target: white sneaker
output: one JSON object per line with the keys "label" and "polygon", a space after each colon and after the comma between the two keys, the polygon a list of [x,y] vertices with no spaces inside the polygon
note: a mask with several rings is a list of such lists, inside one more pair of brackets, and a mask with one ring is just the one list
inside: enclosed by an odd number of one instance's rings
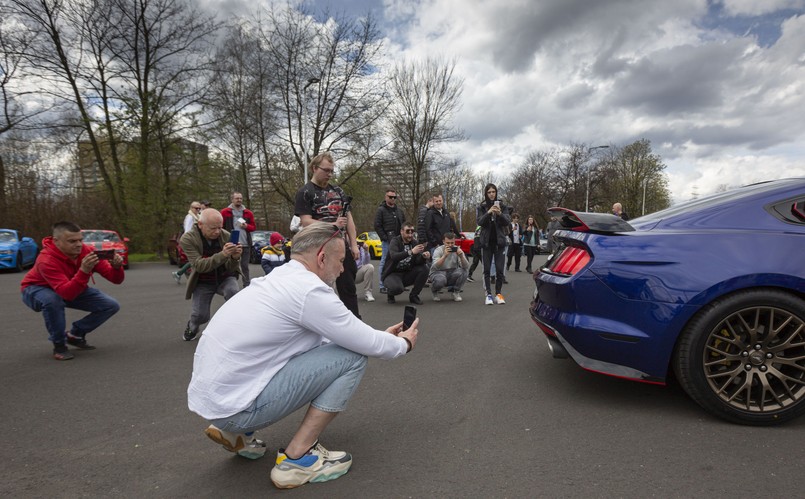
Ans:
{"label": "white sneaker", "polygon": [[502,294],[498,293],[494,298],[495,305],[496,304],[504,304],[506,303],[504,298]]}
{"label": "white sneaker", "polygon": [[277,488],[287,489],[297,487],[309,482],[322,482],[336,479],[345,474],[351,466],[352,457],[349,453],[338,451],[329,451],[317,442],[305,455],[298,459],[292,461],[280,448],[276,460],[276,464],[270,474],[271,479]]}
{"label": "white sneaker", "polygon": [[462,297],[460,296],[460,292],[454,292],[452,293],[453,299],[453,301],[457,302],[461,302],[462,301]]}
{"label": "white sneaker", "polygon": [[210,439],[223,446],[227,451],[236,453],[240,456],[250,459],[259,459],[266,453],[266,446],[264,442],[253,437],[253,435],[239,434],[224,431],[211,424],[204,432]]}
{"label": "white sneaker", "polygon": [[432,290],[433,301],[435,302],[439,302],[441,301],[440,297],[439,297],[437,292]]}
{"label": "white sneaker", "polygon": [[494,302],[493,301],[492,295],[487,295],[485,301],[485,305],[493,305]]}
{"label": "white sneaker", "polygon": [[367,302],[371,302],[375,301],[375,299],[371,291],[366,291],[365,296],[365,298]]}

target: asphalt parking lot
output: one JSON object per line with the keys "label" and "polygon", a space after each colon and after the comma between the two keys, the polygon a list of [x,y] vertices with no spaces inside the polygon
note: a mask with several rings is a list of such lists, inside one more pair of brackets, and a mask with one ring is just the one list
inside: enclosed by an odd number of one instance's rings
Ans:
{"label": "asphalt parking lot", "polygon": [[[422,294],[420,341],[411,356],[393,361],[373,360],[349,409],[338,417],[320,439],[327,448],[352,452],[355,461],[349,473],[336,481],[285,491],[275,490],[269,478],[273,458],[250,461],[230,455],[204,436],[205,421],[187,410],[186,395],[195,343],[180,339],[191,306],[169,274],[176,267],[156,263],[132,265],[122,286],[115,286],[96,276],[97,285],[121,301],[122,311],[89,337],[98,350],[78,353],[69,363],[52,360],[41,316],[24,307],[18,293],[22,274],[0,273],[0,299],[3,320],[0,371],[4,441],[1,449],[0,497],[250,497],[282,495],[306,497],[802,497],[805,486],[805,418],[780,427],[756,428],[732,425],[706,415],[673,382],[665,389],[587,373],[568,360],[554,360],[527,314],[534,283],[526,273],[511,273],[504,291],[507,305],[484,306],[480,283],[468,284],[462,303],[430,301],[430,292]],[[383,328],[402,319],[404,300],[389,306],[378,293],[376,303],[360,302],[366,322]],[[259,433],[273,454],[287,442],[301,419],[301,412]],[[263,275],[258,265],[252,265],[252,275]],[[79,316],[70,310],[68,320]]]}

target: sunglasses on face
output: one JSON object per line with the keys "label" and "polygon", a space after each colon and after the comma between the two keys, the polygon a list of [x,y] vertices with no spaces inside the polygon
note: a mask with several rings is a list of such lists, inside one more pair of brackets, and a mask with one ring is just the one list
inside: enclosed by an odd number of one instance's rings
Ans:
{"label": "sunglasses on face", "polygon": [[412,229],[409,229],[402,231],[407,234],[414,233],[414,230]]}
{"label": "sunglasses on face", "polygon": [[341,234],[340,230],[337,226],[333,225],[333,227],[335,231],[319,248],[317,252],[317,258],[323,251],[325,246],[333,239]]}
{"label": "sunglasses on face", "polygon": [[397,196],[395,195],[388,195],[386,196],[390,199],[397,199]]}

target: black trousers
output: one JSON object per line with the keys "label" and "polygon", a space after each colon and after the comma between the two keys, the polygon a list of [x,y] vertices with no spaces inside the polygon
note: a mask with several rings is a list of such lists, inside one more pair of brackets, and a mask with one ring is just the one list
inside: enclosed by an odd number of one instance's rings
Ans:
{"label": "black trousers", "polygon": [[531,272],[532,268],[532,262],[535,254],[538,254],[538,246],[523,245],[523,246],[527,260],[526,261],[526,271]]}
{"label": "black trousers", "polygon": [[[505,258],[505,248],[482,248],[482,257],[484,273],[484,288],[487,294],[496,294],[500,294],[505,280],[504,268]],[[491,293],[490,280],[491,266],[494,260],[496,271],[495,292]]]}
{"label": "black trousers", "polygon": [[508,255],[507,268],[511,266],[513,256],[514,257],[515,263],[515,270],[519,270],[521,262],[522,246],[519,244],[510,244],[508,251]]}
{"label": "black trousers", "polygon": [[388,296],[395,296],[403,293],[405,286],[413,285],[409,295],[414,296],[418,296],[426,283],[429,272],[427,265],[422,264],[414,266],[406,271],[396,272],[392,272],[383,280]]}
{"label": "black trousers", "polygon": [[336,280],[335,284],[339,297],[344,304],[356,317],[360,319],[356,289],[356,285],[357,265],[352,255],[350,248],[345,241],[346,249],[346,256],[343,264],[344,270]]}

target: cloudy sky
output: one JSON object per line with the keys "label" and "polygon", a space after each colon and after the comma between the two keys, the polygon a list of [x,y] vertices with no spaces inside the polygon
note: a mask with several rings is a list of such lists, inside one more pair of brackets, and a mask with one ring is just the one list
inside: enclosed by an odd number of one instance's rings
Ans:
{"label": "cloudy sky", "polygon": [[[478,171],[505,171],[517,167],[529,151],[576,143],[625,145],[645,137],[665,162],[675,202],[711,193],[721,185],[733,186],[774,178],[805,175],[805,0],[344,0],[331,2],[315,0],[313,10],[326,6],[358,16],[371,10],[383,26],[390,57],[423,58],[434,53],[456,58],[458,74],[465,80],[462,109],[456,119],[470,139],[455,149]],[[260,3],[254,0],[196,0],[221,15],[245,13]]]}

